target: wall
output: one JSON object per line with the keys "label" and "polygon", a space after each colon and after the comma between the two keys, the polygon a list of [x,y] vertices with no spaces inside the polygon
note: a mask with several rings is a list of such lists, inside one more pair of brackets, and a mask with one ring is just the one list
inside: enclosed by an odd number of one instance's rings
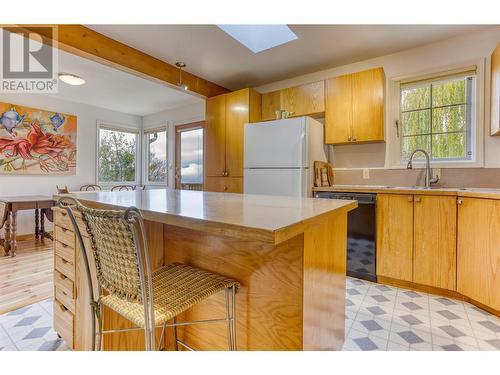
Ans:
{"label": "wall", "polygon": [[[500,137],[489,137],[489,85],[490,57],[493,50],[500,40],[500,27],[496,26],[490,28],[456,37],[443,41],[389,55],[317,72],[257,87],[258,91],[262,93],[325,79],[336,76],[381,66],[385,69],[386,83],[390,82],[393,78],[420,74],[425,71],[448,67],[453,65],[468,64],[472,61],[483,59],[485,63],[484,108],[484,138],[480,141],[484,142],[484,168],[500,168]],[[347,177],[352,176],[359,183],[374,183],[370,180],[360,180],[362,171],[355,169],[364,168],[373,168],[388,169],[387,154],[387,143],[378,144],[331,146],[330,154],[335,167],[347,171],[337,171],[338,175],[342,174],[342,182],[348,184],[351,180]],[[471,176],[469,180],[461,178],[463,184],[480,184],[484,182],[478,180],[478,173],[470,170],[459,169],[455,171],[447,170],[442,172],[443,179],[446,173],[449,177],[454,176],[458,181],[465,173]],[[396,180],[402,182],[408,180],[414,180],[410,172],[402,171],[391,172],[391,176],[397,176]],[[386,133],[393,130],[392,117],[386,102]],[[487,177],[496,178],[500,174],[500,170],[493,169],[485,173]],[[375,172],[379,174],[385,172]]]}
{"label": "wall", "polygon": [[205,120],[205,100],[200,99],[198,103],[188,105],[171,109],[148,115],[143,117],[143,129],[154,128],[164,126],[168,126],[168,155],[169,159],[168,186],[174,186],[175,150],[175,126]]}
{"label": "wall", "polygon": [[[97,136],[96,125],[98,120],[140,128],[142,124],[142,117],[117,112],[92,106],[62,100],[45,95],[37,94],[9,94],[0,94],[0,101],[54,111],[77,115],[77,168],[76,175],[60,176],[9,176],[0,174],[0,196],[17,195],[30,195],[34,194],[51,195],[55,193],[56,185],[63,186],[67,185],[70,190],[77,190],[81,185],[95,183],[96,169],[95,159]],[[34,212],[25,211],[18,214],[18,234],[34,233]]]}

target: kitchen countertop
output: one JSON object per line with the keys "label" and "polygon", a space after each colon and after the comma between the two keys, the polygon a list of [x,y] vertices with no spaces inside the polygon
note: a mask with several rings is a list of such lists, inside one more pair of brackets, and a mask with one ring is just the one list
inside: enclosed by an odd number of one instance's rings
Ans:
{"label": "kitchen countertop", "polygon": [[447,188],[433,187],[429,189],[418,187],[406,187],[375,185],[335,185],[330,187],[314,187],[312,191],[349,192],[353,192],[401,194],[441,195],[494,199],[500,199],[500,189],[476,188]]}
{"label": "kitchen countertop", "polygon": [[357,207],[357,201],[337,200],[320,200],[312,198],[302,198],[260,195],[237,194],[167,189],[155,189],[151,190],[108,192],[78,192],[53,196],[55,199],[68,195],[78,199],[84,204],[95,207],[104,207],[112,209],[123,209],[134,206],[140,209],[145,219],[158,222],[220,234],[245,238],[259,239],[267,242],[278,243],[300,233],[302,227],[310,221],[324,215],[337,211],[349,211]]}

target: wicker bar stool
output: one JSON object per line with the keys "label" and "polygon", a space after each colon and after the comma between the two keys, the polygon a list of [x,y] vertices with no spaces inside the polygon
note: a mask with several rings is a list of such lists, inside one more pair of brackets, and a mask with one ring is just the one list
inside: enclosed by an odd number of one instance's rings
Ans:
{"label": "wicker bar stool", "polygon": [[[103,210],[88,208],[73,198],[65,197],[59,200],[58,207],[65,209],[69,215],[79,242],[85,266],[91,301],[93,333],[93,348],[100,351],[103,334],[137,330],[144,330],[146,350],[161,349],[166,327],[172,327],[173,331],[175,351],[181,345],[190,350],[195,350],[177,337],[177,327],[196,324],[225,323],[228,337],[228,350],[236,350],[235,311],[235,294],[239,286],[238,282],[220,275],[179,263],[172,263],[152,272],[145,233],[144,221],[139,209],[132,207],[124,211]],[[218,319],[199,320],[190,322],[177,322],[176,317],[196,304],[221,291],[225,291],[226,317]],[[87,255],[81,234],[74,215],[74,210],[78,210],[81,214],[91,241],[99,295],[95,296]],[[110,308],[135,324],[135,328],[103,330],[103,306]],[[155,340],[155,328],[162,328],[160,339],[157,346]]]}

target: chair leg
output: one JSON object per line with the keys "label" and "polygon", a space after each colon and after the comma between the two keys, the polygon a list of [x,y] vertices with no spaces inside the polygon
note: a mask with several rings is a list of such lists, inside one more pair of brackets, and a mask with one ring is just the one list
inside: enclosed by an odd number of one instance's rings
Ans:
{"label": "chair leg", "polygon": [[164,336],[166,328],[166,321],[163,325],[162,331],[160,337],[158,345],[158,350],[161,351],[165,349],[164,340]]}
{"label": "chair leg", "polygon": [[233,350],[232,333],[232,329],[230,316],[229,297],[229,290],[227,287],[225,290],[226,316],[227,328],[228,345],[228,349],[229,351]]}
{"label": "chair leg", "polygon": [[231,321],[232,327],[232,335],[233,351],[237,351],[236,330],[236,288],[233,284],[232,289],[232,317]]}
{"label": "chair leg", "polygon": [[177,321],[175,316],[173,319],[173,322],[174,326],[171,328],[173,328],[173,332],[174,348],[175,351],[178,351],[178,341],[177,330],[177,326],[175,326],[176,323]]}
{"label": "chair leg", "polygon": [[[96,350],[101,352],[102,348],[103,324],[103,308],[102,304],[98,303],[97,304],[93,309],[94,314],[97,316],[98,333],[97,338],[97,346]],[[94,328],[94,335],[96,335],[95,329],[95,325]]]}

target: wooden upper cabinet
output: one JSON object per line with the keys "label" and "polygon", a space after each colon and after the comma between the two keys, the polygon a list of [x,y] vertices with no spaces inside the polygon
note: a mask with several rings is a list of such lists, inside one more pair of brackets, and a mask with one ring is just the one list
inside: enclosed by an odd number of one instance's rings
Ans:
{"label": "wooden upper cabinet", "polygon": [[457,261],[457,291],[466,296],[497,311],[500,311],[500,200],[494,200],[474,198],[459,198],[458,212]]}
{"label": "wooden upper cabinet", "polygon": [[352,74],[352,79],[352,141],[355,142],[375,142],[384,141],[384,86],[385,76],[383,68],[378,68]]}
{"label": "wooden upper cabinet", "polygon": [[206,124],[204,133],[205,145],[204,149],[205,159],[204,167],[206,176],[223,176],[225,171],[225,162],[226,132],[226,95],[220,95],[206,99]]}
{"label": "wooden upper cabinet", "polygon": [[290,117],[295,117],[308,115],[311,116],[317,116],[325,112],[325,94],[324,81],[320,81],[266,93],[262,95],[262,120],[271,120],[276,119],[276,110],[285,110],[291,113]]}
{"label": "wooden upper cabinet", "polygon": [[275,91],[271,92],[262,94],[262,120],[264,121],[276,119],[276,111],[280,109],[280,91]]}
{"label": "wooden upper cabinet", "polygon": [[495,49],[491,57],[491,127],[490,131],[491,135],[500,135],[500,42]]}
{"label": "wooden upper cabinet", "polygon": [[[206,104],[205,149],[205,176],[210,177],[243,177],[243,151],[244,123],[260,121],[261,115],[261,95],[255,91],[247,88],[215,97],[208,98]],[[212,186],[224,186],[219,184],[212,184]]]}
{"label": "wooden upper cabinet", "polygon": [[369,70],[332,78],[326,81],[325,137],[328,144],[364,143],[384,141],[384,89],[385,75],[382,67]]}
{"label": "wooden upper cabinet", "polygon": [[352,131],[352,104],[351,96],[346,94],[352,93],[352,82],[351,75],[345,75],[326,80],[325,84],[326,92],[327,109],[325,115],[325,124],[327,124],[325,131],[325,143],[330,144],[339,144],[351,141]]}
{"label": "wooden upper cabinet", "polygon": [[377,246],[376,255],[377,257],[376,272],[378,276],[383,276],[401,280],[412,281],[413,231],[413,195],[377,194]]}
{"label": "wooden upper cabinet", "polygon": [[450,196],[436,196],[414,195],[414,251],[413,282],[424,285],[451,290],[456,290],[456,220],[457,210],[456,197]]}

